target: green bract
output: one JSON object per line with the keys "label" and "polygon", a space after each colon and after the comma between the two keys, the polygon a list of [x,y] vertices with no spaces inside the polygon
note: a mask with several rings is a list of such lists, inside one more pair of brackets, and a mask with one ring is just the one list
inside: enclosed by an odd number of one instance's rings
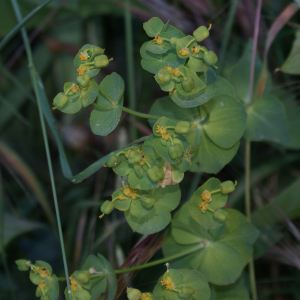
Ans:
{"label": "green bract", "polygon": [[[96,255],[98,256],[92,255],[89,256],[81,269],[83,271],[89,271],[89,275],[99,274],[99,277],[93,277],[90,281],[91,286],[88,291],[91,300],[95,300],[99,298],[100,295],[104,297],[108,300],[114,300],[116,295],[117,287],[117,281],[115,276],[114,271],[106,259],[102,255],[98,254]],[[76,296],[80,299],[82,298]]]}
{"label": "green bract", "polygon": [[[197,223],[206,228],[209,229],[217,228],[223,225],[227,218],[224,220],[220,219],[223,212],[218,212],[216,218],[214,212],[215,210],[225,207],[227,200],[227,194],[224,194],[220,191],[211,195],[211,200],[204,200],[202,197],[202,193],[206,191],[213,192],[211,191],[219,190],[221,182],[215,178],[211,178],[197,190],[194,194],[190,200],[189,211],[191,216]],[[207,210],[202,212],[198,205],[202,204],[206,205],[213,211]]]}
{"label": "green bract", "polygon": [[[116,127],[120,119],[120,116],[122,112],[123,103],[124,83],[123,79],[116,73],[113,72],[111,75],[106,76],[100,84],[100,87],[105,94],[97,90],[98,94],[97,101],[97,105],[104,108],[95,108],[92,112],[90,118],[90,125],[93,133],[98,135],[105,136],[112,132]],[[93,85],[96,89],[98,88]]]}
{"label": "green bract", "polygon": [[[210,300],[210,291],[209,286],[204,276],[198,272],[193,270],[185,269],[181,269],[177,270],[173,269],[169,269],[162,277],[160,277],[158,282],[154,289],[153,294],[160,299],[164,299],[169,300],[169,299],[176,300],[186,299],[203,300]],[[172,289],[167,289],[166,286],[167,286]],[[187,296],[190,295],[190,297]]]}
{"label": "green bract", "polygon": [[[194,108],[182,109],[173,103],[169,97],[158,99],[151,108],[150,113],[157,115],[163,115],[174,120],[175,125],[177,121],[187,121],[191,123],[192,127],[190,131],[184,135],[191,147],[190,154],[192,165],[189,171],[201,171],[209,173],[217,173],[233,158],[237,151],[239,146],[239,140],[242,136],[245,128],[246,120],[245,107],[232,96],[227,94],[219,94],[211,99],[206,105],[206,109],[209,113],[209,118],[205,119],[207,115],[204,109],[200,105],[200,109]],[[224,86],[224,90],[227,91],[227,82],[221,78],[218,84],[218,90],[222,90],[220,86]],[[149,124],[153,125],[155,121],[151,120]]]}
{"label": "green bract", "polygon": [[[117,209],[124,211],[126,219],[130,227],[135,231],[141,234],[151,234],[162,230],[168,225],[171,219],[171,215],[170,212],[176,208],[180,201],[181,192],[178,185],[170,185],[163,188],[160,187],[156,189],[141,191],[131,190],[127,192],[123,189],[119,189],[113,193],[112,198],[117,200],[114,201],[116,210]],[[148,204],[154,203],[151,205],[145,205],[145,201]]]}
{"label": "green bract", "polygon": [[231,209],[227,210],[229,217],[225,224],[217,229],[212,229],[208,230],[201,226],[190,216],[189,207],[189,203],[185,203],[177,213],[173,219],[171,228],[164,240],[163,247],[164,255],[168,256],[195,248],[201,244],[203,249],[197,250],[193,253],[172,262],[172,266],[178,268],[185,266],[197,270],[203,274],[209,282],[219,285],[225,285],[235,282],[240,275],[244,266],[248,263],[252,253],[252,245],[258,236],[258,232],[256,228],[247,222],[245,217],[238,211]]}

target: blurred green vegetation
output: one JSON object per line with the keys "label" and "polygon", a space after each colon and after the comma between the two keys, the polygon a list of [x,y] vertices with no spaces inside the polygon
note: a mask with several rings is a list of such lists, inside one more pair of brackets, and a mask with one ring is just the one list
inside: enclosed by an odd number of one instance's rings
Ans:
{"label": "blurred green vegetation", "polygon": [[[40,122],[28,70],[28,64],[19,32],[0,52],[0,172],[1,230],[0,299],[32,299],[35,287],[29,283],[27,275],[18,271],[14,261],[21,258],[32,260],[44,260],[50,263],[58,276],[64,276],[63,267],[56,225],[53,200]],[[268,55],[268,67],[272,81],[270,88],[273,94],[280,98],[285,107],[292,145],[288,146],[269,140],[252,143],[251,182],[253,221],[263,233],[256,245],[256,271],[259,300],[300,299],[299,283],[300,279],[300,239],[299,227],[300,205],[300,140],[299,136],[300,110],[299,106],[300,84],[299,76],[273,71],[283,65],[291,50],[296,32],[300,27],[298,11],[275,38]],[[124,0],[53,0],[26,24],[30,39],[36,67],[42,79],[49,102],[62,88],[64,83],[75,76],[73,64],[74,56],[83,44],[88,43],[98,45],[106,49],[106,54],[115,60],[97,76],[99,80],[114,71],[125,79],[125,106],[129,105],[126,66],[126,48],[124,24]],[[153,76],[141,68],[139,51],[140,46],[148,39],[141,25],[154,15],[175,25],[186,33],[201,25],[213,24],[211,34],[204,45],[215,51],[222,58],[218,70],[226,79],[240,58],[248,41],[252,37],[256,2],[251,0],[230,1],[170,0],[131,0],[136,104],[138,112],[147,112],[156,99],[165,95],[156,83]],[[119,267],[137,242],[141,239],[141,235],[133,233],[125,221],[122,213],[117,211],[100,221],[98,217],[101,203],[110,198],[113,191],[120,186],[121,180],[110,170],[102,168],[89,178],[75,185],[63,176],[57,146],[52,134],[48,130],[68,262],[70,273],[81,266],[89,254],[98,252],[104,255],[115,269]],[[91,132],[88,121],[91,107],[73,115],[65,115],[57,111],[52,112],[71,167],[75,175],[106,154],[131,142],[129,127],[136,126],[139,137],[150,134],[147,121],[139,119],[133,121],[123,115],[117,129],[106,137],[95,136]],[[229,206],[244,211],[244,146],[242,141],[238,154],[217,176],[221,180],[238,180],[237,190],[229,197]],[[262,60],[268,31],[275,20],[290,2],[280,0],[264,3],[262,8],[258,54]],[[133,279],[135,287],[147,290],[153,287],[158,277],[165,271],[162,265],[140,272],[137,277],[119,278],[121,287]],[[4,37],[17,23],[10,1],[2,0],[0,14],[0,37]],[[188,200],[199,185],[209,178],[208,174],[187,173],[182,183],[182,203]],[[137,247],[146,251],[145,257],[131,256],[133,260],[150,259],[152,255],[161,256],[159,238],[163,232],[150,237],[145,237]],[[19,0],[23,17],[41,3],[37,0]],[[247,70],[239,70],[236,77],[247,76]]]}

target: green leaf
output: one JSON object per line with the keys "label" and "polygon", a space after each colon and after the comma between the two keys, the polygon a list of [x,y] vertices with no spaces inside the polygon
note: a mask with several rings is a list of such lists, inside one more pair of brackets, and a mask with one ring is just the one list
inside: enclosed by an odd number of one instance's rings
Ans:
{"label": "green leaf", "polygon": [[125,211],[124,213],[127,221],[129,225],[133,230],[133,231],[137,232],[141,234],[152,234],[160,231],[166,227],[169,223],[171,220],[171,215],[168,209],[162,206],[160,208],[156,207],[155,207],[147,214],[141,217],[136,217],[132,215],[129,211]]}
{"label": "green leaf", "polygon": [[82,102],[83,107],[86,107],[92,103],[93,103],[96,98],[98,93],[98,89],[97,88],[94,84],[90,84],[87,88],[86,90],[81,90],[80,97],[81,102]]}
{"label": "green leaf", "polygon": [[202,58],[196,58],[192,56],[190,56],[188,62],[188,67],[195,72],[206,72],[209,68],[209,66],[204,62]]}
{"label": "green leaf", "polygon": [[[123,154],[120,154],[121,159],[121,163],[116,167],[113,168],[113,170],[116,174],[120,176],[124,176],[128,175],[131,171],[132,170],[132,166],[130,166],[126,158]],[[125,149],[127,149],[126,147]]]}
{"label": "green leaf", "polygon": [[300,53],[299,49],[300,45],[300,31],[299,29],[296,33],[296,35],[292,48],[291,52],[290,52],[288,57],[280,69],[283,72],[288,74],[299,75],[300,73]]}
{"label": "green leaf", "polygon": [[[119,199],[114,201],[115,208],[121,211],[125,211],[128,210],[131,204],[131,199],[123,199],[121,200]],[[112,194],[112,199],[118,198],[120,194],[123,194],[121,188],[117,190]]]}
{"label": "green leaf", "polygon": [[267,96],[265,97],[256,99],[247,109],[247,124],[245,134],[245,138],[254,141],[270,141],[285,144],[290,142],[287,129],[287,122],[285,114],[285,109],[283,105],[279,99],[273,96]]}
{"label": "green leaf", "polygon": [[128,182],[133,188],[137,189],[146,190],[155,188],[158,186],[158,182],[154,182],[150,180],[145,169],[147,167],[143,168],[142,169],[143,174],[142,178],[139,178],[133,168],[128,175]]}
{"label": "green leaf", "polygon": [[[189,212],[192,218],[199,224],[207,229],[212,228],[216,228],[221,226],[225,223],[218,220],[214,217],[212,212],[208,210],[203,214],[199,208],[199,205],[204,201],[200,195],[206,190],[211,191],[219,190],[221,182],[216,178],[211,178],[204,183],[201,187],[197,189],[190,200]],[[227,194],[223,194],[220,192],[212,194],[211,201],[207,203],[211,209],[214,210],[222,208],[226,205],[227,199]]]}
{"label": "green leaf", "polygon": [[[164,238],[163,249],[165,257],[191,249],[200,244],[203,244],[203,248],[182,258],[172,261],[172,267],[179,268],[183,266],[198,270],[206,277],[209,282],[220,285],[225,285],[235,282],[242,272],[244,262],[250,259],[249,253],[252,251],[252,244],[258,235],[258,231],[251,225],[247,223],[246,219],[240,212],[230,209],[227,210],[229,217],[228,221],[221,227],[217,229],[206,230],[192,219],[189,213],[189,204],[185,203],[175,216],[172,222],[171,231],[171,235],[169,234]],[[248,235],[244,239],[243,235],[246,231]],[[233,232],[232,228],[236,229]]]}
{"label": "green leaf", "polygon": [[90,125],[93,133],[98,135],[105,136],[112,132],[116,127],[120,119],[122,111],[123,104],[124,82],[120,76],[116,73],[112,73],[111,75],[106,76],[100,84],[101,90],[113,100],[115,104],[113,104],[108,100],[106,96],[99,92],[97,100],[97,104],[102,107],[113,107],[113,109],[106,110],[106,109],[95,108],[92,112],[90,118]]}
{"label": "green leaf", "polygon": [[164,41],[163,44],[159,45],[153,42],[155,41],[152,40],[148,42],[146,46],[146,50],[150,51],[151,53],[158,54],[162,54],[168,52],[169,49],[163,46],[168,43]]}
{"label": "green leaf", "polygon": [[229,285],[223,286],[211,285],[211,289],[212,295],[215,296],[209,300],[250,300],[250,298],[247,287],[246,286],[243,277],[241,277],[234,283]]}
{"label": "green leaf", "polygon": [[92,286],[90,290],[91,296],[91,300],[97,300],[101,294],[106,295],[106,300],[114,300],[116,295],[117,287],[117,281],[113,270],[109,263],[102,255],[98,254],[97,256],[93,255],[88,256],[86,261],[81,270],[88,270],[92,268],[96,270],[94,271],[103,273],[103,276],[99,276],[97,279],[91,280]]}
{"label": "green leaf", "polygon": [[190,92],[186,92],[182,87],[181,83],[176,84],[176,90],[169,94],[171,98],[175,103],[181,107],[186,108],[198,106],[207,102],[215,93],[215,89],[211,88],[205,88],[206,86],[204,82],[199,78],[195,72],[186,67],[182,66],[179,70],[187,76],[191,76],[195,83],[195,87]]}
{"label": "green leaf", "polygon": [[222,94],[213,97],[206,105],[207,108],[210,113],[209,119],[203,126],[204,129],[209,139],[217,145],[224,148],[229,148],[233,146],[242,136],[244,132],[246,124],[246,114],[245,109],[243,104],[238,101],[233,97],[229,95]]}
{"label": "green leaf", "polygon": [[150,37],[154,37],[160,33],[164,27],[164,24],[162,20],[157,17],[153,17],[148,21],[144,23],[143,22],[143,27],[146,32],[146,34]]}
{"label": "green leaf", "polygon": [[131,205],[130,210],[125,211],[125,216],[128,223],[133,230],[139,233],[144,234],[151,234],[160,231],[166,227],[169,223],[171,219],[170,211],[174,210],[178,206],[180,201],[181,193],[178,185],[170,185],[163,188],[152,189],[144,192],[145,194],[149,194],[155,199],[155,203],[153,207],[148,209],[141,204],[141,200],[133,201]]}
{"label": "green leaf", "polygon": [[236,154],[238,150],[240,143],[239,141],[234,145],[230,148],[222,148],[213,143],[208,137],[204,130],[200,137],[199,148],[195,152],[191,154],[191,160],[193,164],[189,170],[195,172],[203,172],[216,174],[227,164],[231,161]]}
{"label": "green leaf", "polygon": [[235,91],[233,87],[227,80],[220,76],[216,76],[214,72],[210,69],[206,74],[207,74],[207,86],[215,89],[216,90],[214,96],[216,96],[220,94],[225,94],[229,95],[233,97],[236,97]]}
{"label": "green leaf", "polygon": [[[208,284],[205,278],[202,274],[194,270],[182,269],[177,270],[171,269],[165,275],[170,277],[172,281],[175,285],[176,289],[179,290],[183,287],[187,287],[193,289],[194,293],[191,299],[198,300],[206,300],[210,299],[210,289]],[[158,281],[154,289],[153,294],[158,297],[163,295],[165,298],[160,299],[176,300],[180,300],[183,298],[179,297],[179,292],[165,289],[167,288],[161,284],[161,282],[164,276],[161,276]],[[181,275],[179,277],[178,273]]]}
{"label": "green leaf", "polygon": [[48,292],[45,294],[49,296],[51,300],[58,300],[59,296],[59,284],[56,275],[52,275],[51,277],[47,278]]}
{"label": "green leaf", "polygon": [[[219,109],[218,105],[222,107],[222,99],[224,99],[230,103],[227,116],[224,118],[227,124],[231,123],[232,129],[235,134],[236,142],[231,148],[223,148],[214,143],[206,134],[206,130],[210,131],[212,135],[216,134],[220,139],[219,143],[225,145],[231,145],[227,142],[232,142],[231,137],[227,140],[222,137],[224,132],[226,137],[228,135],[227,128],[220,126],[217,130],[219,132],[213,132],[209,127],[211,123],[216,131],[217,124],[207,122],[203,125],[201,125],[201,120],[205,118],[205,111],[201,108],[199,113],[199,110],[195,108],[180,108],[171,101],[169,97],[158,99],[151,108],[150,113],[160,116],[164,116],[175,121],[189,121],[194,126],[189,133],[184,135],[191,147],[191,160],[193,164],[189,170],[199,172],[216,173],[220,171],[224,166],[230,162],[235,155],[239,147],[239,141],[238,141],[244,130],[245,122],[241,116],[245,117],[244,108],[241,109],[241,104],[229,95],[219,95],[212,98],[213,103],[209,107],[211,115],[214,115],[214,109],[217,117]],[[241,111],[241,115],[236,118],[240,120],[240,123],[229,122],[232,117],[231,111]],[[151,125],[156,121],[149,121]]]}

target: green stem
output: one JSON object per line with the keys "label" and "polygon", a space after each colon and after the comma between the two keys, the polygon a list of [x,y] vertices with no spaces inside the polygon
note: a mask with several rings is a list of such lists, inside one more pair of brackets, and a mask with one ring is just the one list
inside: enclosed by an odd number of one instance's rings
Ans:
{"label": "green stem", "polygon": [[211,195],[214,194],[221,192],[221,189],[219,189],[217,190],[211,191],[210,193]]}
{"label": "green stem", "polygon": [[[249,223],[251,223],[251,203],[250,190],[251,184],[250,180],[251,162],[251,142],[248,140],[246,140],[245,153],[245,201],[246,217]],[[256,285],[255,272],[253,256],[252,256],[249,262],[250,286],[251,284],[252,298],[253,300],[257,300],[257,294]]]}
{"label": "green stem", "polygon": [[185,46],[184,48],[186,48],[190,46],[196,39],[194,38],[188,42]]}
{"label": "green stem", "polygon": [[202,242],[197,246],[193,248],[183,252],[167,257],[151,262],[146,264],[133,267],[127,269],[115,270],[115,274],[120,274],[134,271],[150,267],[170,261],[187,255],[197,251],[203,248],[204,248],[206,243]]}
{"label": "green stem", "polygon": [[109,107],[104,107],[97,104],[96,103],[92,103],[92,105],[99,109],[104,110],[111,110],[115,109],[115,106]]}
{"label": "green stem", "polygon": [[162,40],[170,42],[170,39],[160,37],[161,40],[162,38]]}
{"label": "green stem", "polygon": [[[28,58],[30,75],[38,105],[38,108],[41,124],[47,159],[52,189],[57,220],[60,241],[65,273],[67,279],[69,277],[67,263],[64,245],[62,229],[59,210],[54,178],[51,159],[45,123],[42,110],[41,101],[41,97],[39,91],[37,77],[38,75],[35,68],[33,60],[32,53],[27,33],[24,27],[22,27],[21,30],[23,41],[25,46],[26,52]],[[22,18],[19,6],[16,0],[11,0],[12,5],[16,16],[19,22],[23,19]],[[67,280],[67,284],[68,294],[69,300],[71,300],[71,295],[70,284]]]}
{"label": "green stem", "polygon": [[[132,27],[131,4],[131,0],[125,0],[124,18],[125,20],[125,28],[126,50],[126,58],[127,78],[128,92],[129,104],[129,108],[136,111],[136,100],[135,89],[134,66],[134,61],[133,38]],[[130,126],[130,132],[132,140],[137,139],[137,127],[134,125],[135,117],[131,115],[131,120],[132,122]]]}
{"label": "green stem", "polygon": [[114,105],[112,106],[116,106],[116,104],[114,100],[103,91],[97,83],[93,77],[91,80],[96,86],[102,95],[109,101]]}
{"label": "green stem", "polygon": [[123,111],[128,113],[142,118],[153,119],[157,120],[161,118],[161,116],[157,116],[148,114],[140,113],[125,107],[122,108]]}

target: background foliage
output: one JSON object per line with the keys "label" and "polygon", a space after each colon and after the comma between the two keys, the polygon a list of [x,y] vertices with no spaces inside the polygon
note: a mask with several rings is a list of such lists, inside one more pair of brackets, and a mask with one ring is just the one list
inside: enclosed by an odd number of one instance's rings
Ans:
{"label": "background foliage", "polygon": [[[253,223],[263,232],[255,245],[256,269],[259,299],[299,299],[300,239],[298,219],[300,215],[300,185],[299,172],[300,168],[299,107],[299,58],[297,61],[299,39],[293,44],[295,36],[299,36],[299,11],[276,37],[268,53],[268,66],[267,87],[261,102],[257,102],[248,116],[248,122],[256,125],[256,131],[246,130],[246,137],[256,141],[252,143],[251,188],[253,203]],[[0,111],[1,217],[1,246],[0,281],[1,299],[31,299],[34,294],[34,286],[30,286],[27,275],[18,271],[13,261],[23,256],[31,260],[45,260],[51,264],[57,276],[63,276],[63,272],[51,190],[39,118],[28,72],[28,66],[21,37],[18,33],[1,51]],[[239,99],[247,102],[252,34],[256,3],[251,0],[215,1],[183,0],[172,1],[154,0],[131,0],[131,12],[133,16],[133,39],[136,109],[147,113],[155,100],[164,95],[151,74],[141,68],[140,46],[148,40],[141,24],[154,16],[170,22],[187,34],[200,25],[213,24],[211,33],[204,45],[216,52],[220,59],[218,63],[219,73],[231,82]],[[125,80],[125,105],[128,106],[128,79],[126,71],[126,47],[124,27],[124,2],[116,0],[79,0],[59,1],[53,0],[30,20],[27,25],[32,46],[35,64],[42,78],[48,99],[52,99],[62,89],[62,85],[77,74],[73,66],[73,58],[83,44],[90,43],[106,48],[106,54],[115,59],[98,76],[99,81],[106,75],[116,72]],[[50,143],[70,273],[82,266],[89,254],[102,253],[116,270],[123,264],[127,267],[147,261],[154,255],[159,259],[162,233],[143,237],[132,232],[121,212],[115,210],[110,218],[98,219],[100,205],[120,186],[121,181],[111,170],[103,168],[82,183],[75,185],[63,176],[56,143],[53,135],[49,133]],[[54,110],[56,122],[73,174],[77,174],[98,159],[116,149],[121,148],[140,136],[152,134],[146,120],[126,118],[123,112],[118,128],[106,137],[95,136],[90,129],[89,120],[90,109],[85,109],[74,115],[66,115]],[[244,139],[236,156],[217,176],[222,181],[229,179],[238,181],[237,190],[228,197],[228,206],[244,211]],[[290,2],[286,1],[264,2],[262,9],[255,83],[259,79],[266,39],[270,36],[269,27]],[[119,296],[125,299],[123,287],[131,280],[136,288],[152,290],[158,273],[163,274],[163,266],[158,266],[144,271],[140,271],[139,276],[119,276]],[[189,199],[197,188],[211,176],[205,173],[187,173],[181,184],[182,204]],[[4,0],[0,12],[1,23],[0,34],[3,38],[17,23],[10,1]],[[19,0],[24,17],[41,2],[36,0]],[[271,111],[263,109],[268,101],[272,101],[274,107]],[[285,108],[286,116],[283,120],[277,117]],[[267,126],[260,125],[266,120],[271,120]],[[286,73],[273,71],[281,67]],[[255,111],[263,118],[257,119]]]}

